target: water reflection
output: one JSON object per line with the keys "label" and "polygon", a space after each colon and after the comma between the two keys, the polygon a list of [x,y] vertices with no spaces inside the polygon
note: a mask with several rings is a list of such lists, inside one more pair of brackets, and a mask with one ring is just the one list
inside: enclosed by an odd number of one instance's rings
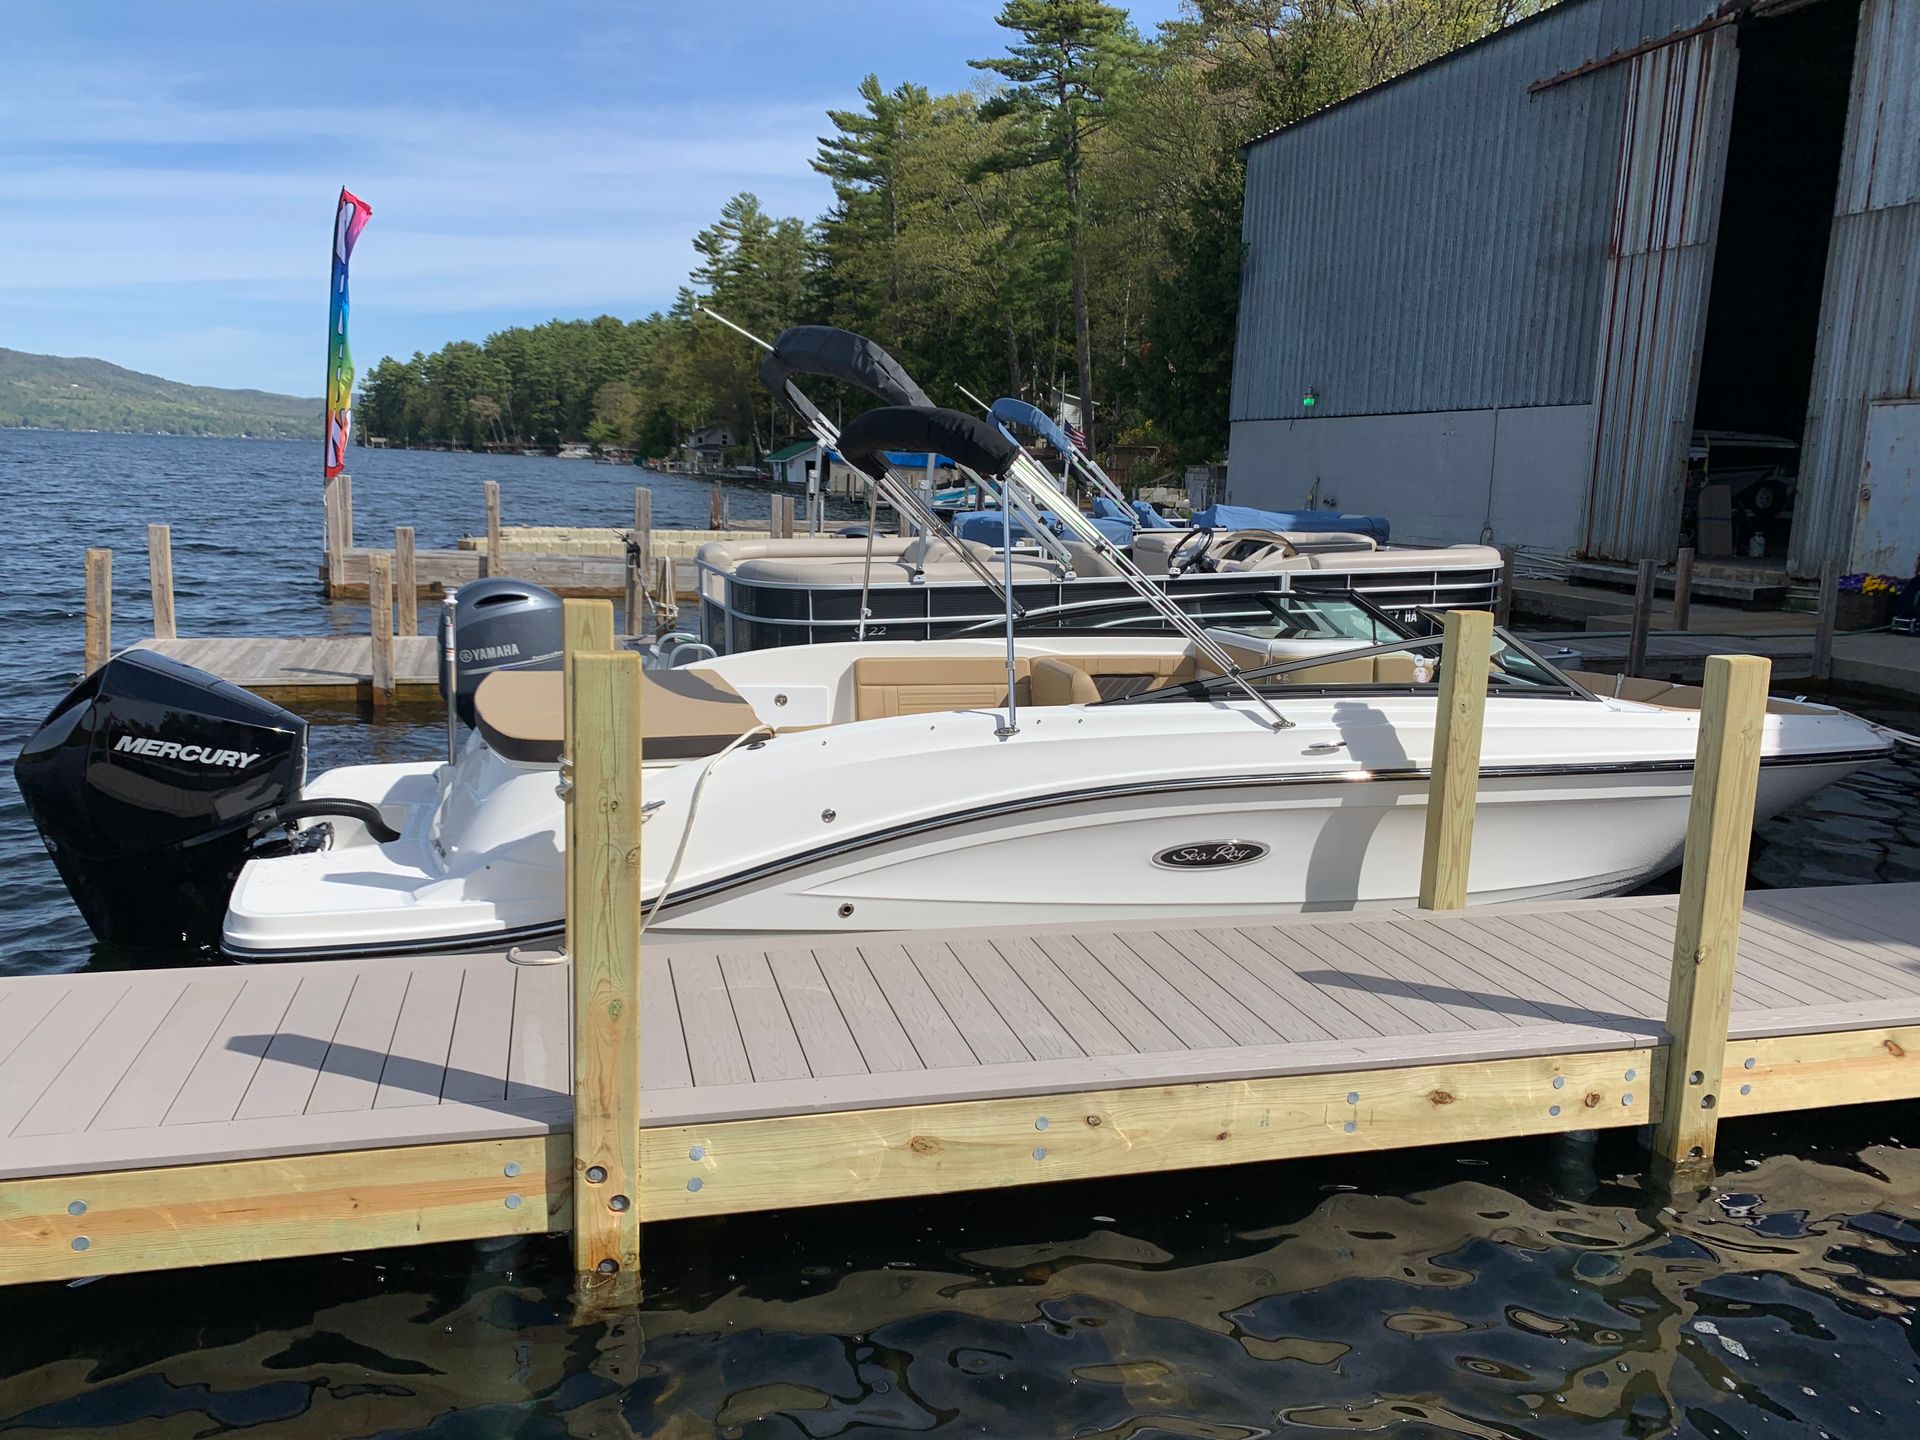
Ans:
{"label": "water reflection", "polygon": [[1132,1436],[1392,1435],[1398,1437],[1912,1435],[1920,1425],[1913,1319],[1920,1294],[1920,1164],[1902,1142],[1920,1107],[1865,1108],[1813,1132],[1754,1121],[1728,1125],[1720,1186],[1664,1209],[1638,1187],[1634,1136],[1602,1138],[1595,1193],[1584,1202],[1556,1192],[1542,1146],[1530,1143],[1258,1167],[657,1226],[646,1232],[649,1301],[634,1317],[574,1325],[564,1242],[455,1247],[0,1291],[0,1434],[195,1435],[246,1428],[277,1436],[835,1436],[863,1433]]}

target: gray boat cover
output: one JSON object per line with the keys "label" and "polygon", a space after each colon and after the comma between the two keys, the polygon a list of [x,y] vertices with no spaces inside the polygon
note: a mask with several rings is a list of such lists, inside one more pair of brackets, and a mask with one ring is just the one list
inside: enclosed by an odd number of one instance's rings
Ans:
{"label": "gray boat cover", "polygon": [[981,476],[998,479],[1011,467],[1020,450],[998,427],[952,409],[899,405],[876,408],[854,418],[840,434],[838,448],[845,460],[877,480],[887,474],[886,450],[935,451],[949,456]]}
{"label": "gray boat cover", "polygon": [[931,406],[929,398],[897,362],[876,343],[850,331],[829,326],[806,325],[789,328],[776,337],[772,351],[763,357],[758,371],[761,381],[805,422],[818,412],[789,381],[793,375],[811,375],[841,381],[863,390],[891,406]]}

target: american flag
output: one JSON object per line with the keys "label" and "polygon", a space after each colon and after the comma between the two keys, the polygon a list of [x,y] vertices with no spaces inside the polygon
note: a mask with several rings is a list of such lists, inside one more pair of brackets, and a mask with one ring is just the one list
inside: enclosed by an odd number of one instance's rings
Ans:
{"label": "american flag", "polygon": [[1076,449],[1084,453],[1087,448],[1086,436],[1083,430],[1069,419],[1064,426],[1065,433]]}

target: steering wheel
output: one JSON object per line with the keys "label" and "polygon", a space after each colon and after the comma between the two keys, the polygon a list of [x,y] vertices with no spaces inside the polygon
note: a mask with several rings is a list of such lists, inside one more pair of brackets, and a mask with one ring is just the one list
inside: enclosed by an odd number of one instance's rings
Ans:
{"label": "steering wheel", "polygon": [[[1168,575],[1178,577],[1191,568],[1198,568],[1204,571],[1211,571],[1217,568],[1207,548],[1215,532],[1205,529],[1190,529],[1169,551],[1167,557]],[[1181,557],[1197,539],[1201,542],[1201,548],[1191,561],[1182,562]]]}

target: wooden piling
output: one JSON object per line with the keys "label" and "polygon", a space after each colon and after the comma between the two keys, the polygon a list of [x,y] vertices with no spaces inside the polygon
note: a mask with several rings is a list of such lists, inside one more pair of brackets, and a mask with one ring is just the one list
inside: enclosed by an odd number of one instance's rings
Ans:
{"label": "wooden piling", "polygon": [[[570,600],[563,601],[563,690],[572,674],[575,658],[580,654],[612,652],[615,648],[613,619],[611,602],[600,600]],[[563,753],[572,755],[572,714],[570,709],[563,709]],[[571,895],[574,853],[570,848],[565,855],[566,893]],[[573,916],[570,908],[566,918],[566,945],[571,954],[573,939]]]}
{"label": "wooden piling", "polygon": [[779,539],[792,538],[795,524],[795,508],[793,496],[775,493],[771,498],[769,529],[770,538]]}
{"label": "wooden piling", "polygon": [[710,497],[709,529],[718,531],[723,528],[723,496],[720,486],[716,483],[711,486]]}
{"label": "wooden piling", "polygon": [[345,472],[324,481],[324,515],[328,598],[339,593],[345,582],[345,557],[353,542],[353,518],[350,474]]}
{"label": "wooden piling", "polygon": [[1502,629],[1510,628],[1514,594],[1515,565],[1517,558],[1517,547],[1512,545],[1500,546],[1501,567],[1494,623]]}
{"label": "wooden piling", "polygon": [[153,634],[156,639],[177,639],[171,557],[170,530],[169,524],[148,524],[148,543]]}
{"label": "wooden piling", "polygon": [[568,853],[573,863],[566,908],[573,928],[572,969],[574,986],[573,1237],[577,1292],[584,1308],[630,1307],[640,1299],[640,891],[642,819],[640,657],[634,652],[580,654],[574,658],[566,686],[571,775],[567,807]]}
{"label": "wooden piling", "polygon": [[1482,729],[1489,673],[1493,617],[1489,612],[1456,610],[1446,613],[1418,905],[1424,909],[1460,909],[1466,907],[1472,839],[1480,768]]}
{"label": "wooden piling", "polygon": [[370,616],[372,701],[375,709],[383,709],[393,700],[395,691],[392,563],[388,554],[375,551],[367,556]]}
{"label": "wooden piling", "polygon": [[1823,566],[1820,577],[1812,662],[1813,679],[1823,683],[1831,681],[1833,652],[1837,621],[1839,564],[1830,558]]}
{"label": "wooden piling", "polygon": [[660,555],[657,560],[658,573],[655,592],[655,602],[658,618],[656,628],[663,633],[677,623],[679,611],[676,562],[671,555]]}
{"label": "wooden piling", "polygon": [[1675,632],[1685,632],[1689,627],[1692,577],[1695,552],[1692,547],[1681,547],[1677,553],[1674,572],[1674,595],[1672,613],[1672,627]]}
{"label": "wooden piling", "polygon": [[1654,1143],[1656,1173],[1669,1182],[1710,1172],[1714,1152],[1730,1010],[1771,667],[1769,660],[1748,656],[1711,656],[1706,661],[1700,724],[1669,985],[1664,1083]]}
{"label": "wooden piling", "polygon": [[112,550],[107,548],[89,548],[86,552],[85,617],[85,673],[90,674],[106,662],[111,653],[111,576]]}
{"label": "wooden piling", "polygon": [[1624,672],[1630,676],[1638,676],[1644,668],[1655,588],[1656,566],[1652,560],[1641,560],[1639,564]]}
{"label": "wooden piling", "polygon": [[418,634],[418,591],[414,526],[399,526],[395,528],[394,574],[398,619],[397,634],[410,638]]}
{"label": "wooden piling", "polygon": [[486,522],[487,552],[485,574],[489,577],[507,574],[501,531],[500,489],[497,481],[489,480],[484,483]]}
{"label": "wooden piling", "polygon": [[650,487],[636,486],[634,497],[634,513],[633,540],[639,551],[639,567],[644,578],[651,570],[651,556],[652,507]]}

